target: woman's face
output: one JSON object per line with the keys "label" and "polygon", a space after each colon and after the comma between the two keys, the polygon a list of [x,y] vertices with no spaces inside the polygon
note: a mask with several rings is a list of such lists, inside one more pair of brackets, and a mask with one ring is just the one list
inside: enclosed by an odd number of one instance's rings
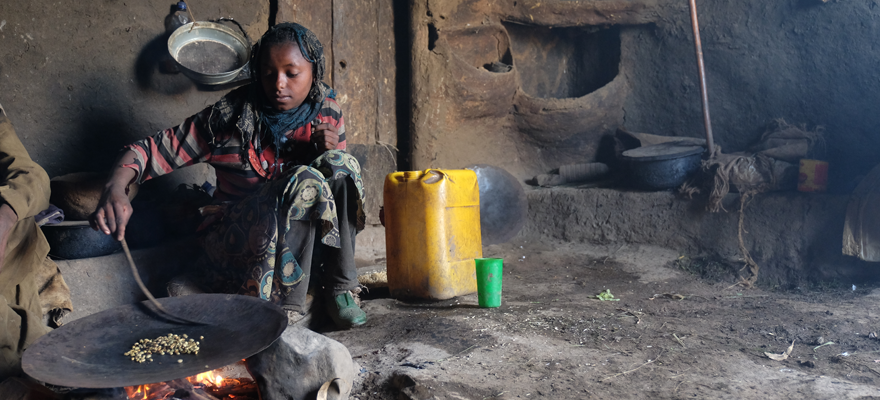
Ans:
{"label": "woman's face", "polygon": [[271,44],[263,52],[261,62],[261,80],[265,96],[270,104],[278,110],[285,111],[295,108],[302,104],[309,94],[313,81],[313,65],[305,59],[296,43]]}

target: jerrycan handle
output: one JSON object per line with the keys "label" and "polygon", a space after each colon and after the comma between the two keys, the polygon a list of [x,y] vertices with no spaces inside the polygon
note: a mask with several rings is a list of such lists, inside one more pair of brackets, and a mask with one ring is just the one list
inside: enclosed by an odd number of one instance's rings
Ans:
{"label": "jerrycan handle", "polygon": [[440,181],[445,178],[454,184],[455,183],[448,174],[441,170],[431,169],[427,169],[423,172],[423,176],[421,180],[425,184],[434,184]]}

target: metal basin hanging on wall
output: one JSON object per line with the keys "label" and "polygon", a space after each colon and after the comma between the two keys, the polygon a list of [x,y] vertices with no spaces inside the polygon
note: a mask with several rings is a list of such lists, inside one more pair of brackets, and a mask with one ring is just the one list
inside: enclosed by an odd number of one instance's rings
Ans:
{"label": "metal basin hanging on wall", "polygon": [[250,57],[250,46],[245,36],[226,26],[218,23],[202,21],[198,21],[184,25],[174,31],[168,39],[168,51],[177,63],[184,74],[195,82],[208,85],[218,85],[230,82],[237,77],[247,65]]}

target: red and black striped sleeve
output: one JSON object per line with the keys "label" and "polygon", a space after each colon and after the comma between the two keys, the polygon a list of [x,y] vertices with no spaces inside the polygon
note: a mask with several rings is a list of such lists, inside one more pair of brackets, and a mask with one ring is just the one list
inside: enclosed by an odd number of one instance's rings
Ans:
{"label": "red and black striped sleeve", "polygon": [[347,145],[346,142],[345,126],[343,114],[341,108],[335,100],[327,97],[320,112],[320,118],[322,123],[329,123],[337,128],[337,133],[339,136],[339,140],[336,149],[341,150],[345,150]]}
{"label": "red and black striped sleeve", "polygon": [[209,160],[213,149],[207,130],[206,122],[211,110],[210,107],[201,112],[188,118],[179,126],[161,131],[156,134],[126,146],[135,153],[135,160],[133,164],[127,164],[137,172],[136,181],[140,183],[168,173],[180,168]]}

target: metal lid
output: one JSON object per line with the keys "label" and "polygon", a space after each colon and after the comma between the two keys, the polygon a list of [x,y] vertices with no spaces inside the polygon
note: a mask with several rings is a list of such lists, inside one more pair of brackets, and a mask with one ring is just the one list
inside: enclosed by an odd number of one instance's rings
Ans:
{"label": "metal lid", "polygon": [[691,144],[684,142],[669,142],[659,144],[641,147],[622,152],[622,156],[627,159],[643,161],[651,161],[670,160],[690,156],[696,154],[700,154],[705,151],[704,147]]}

